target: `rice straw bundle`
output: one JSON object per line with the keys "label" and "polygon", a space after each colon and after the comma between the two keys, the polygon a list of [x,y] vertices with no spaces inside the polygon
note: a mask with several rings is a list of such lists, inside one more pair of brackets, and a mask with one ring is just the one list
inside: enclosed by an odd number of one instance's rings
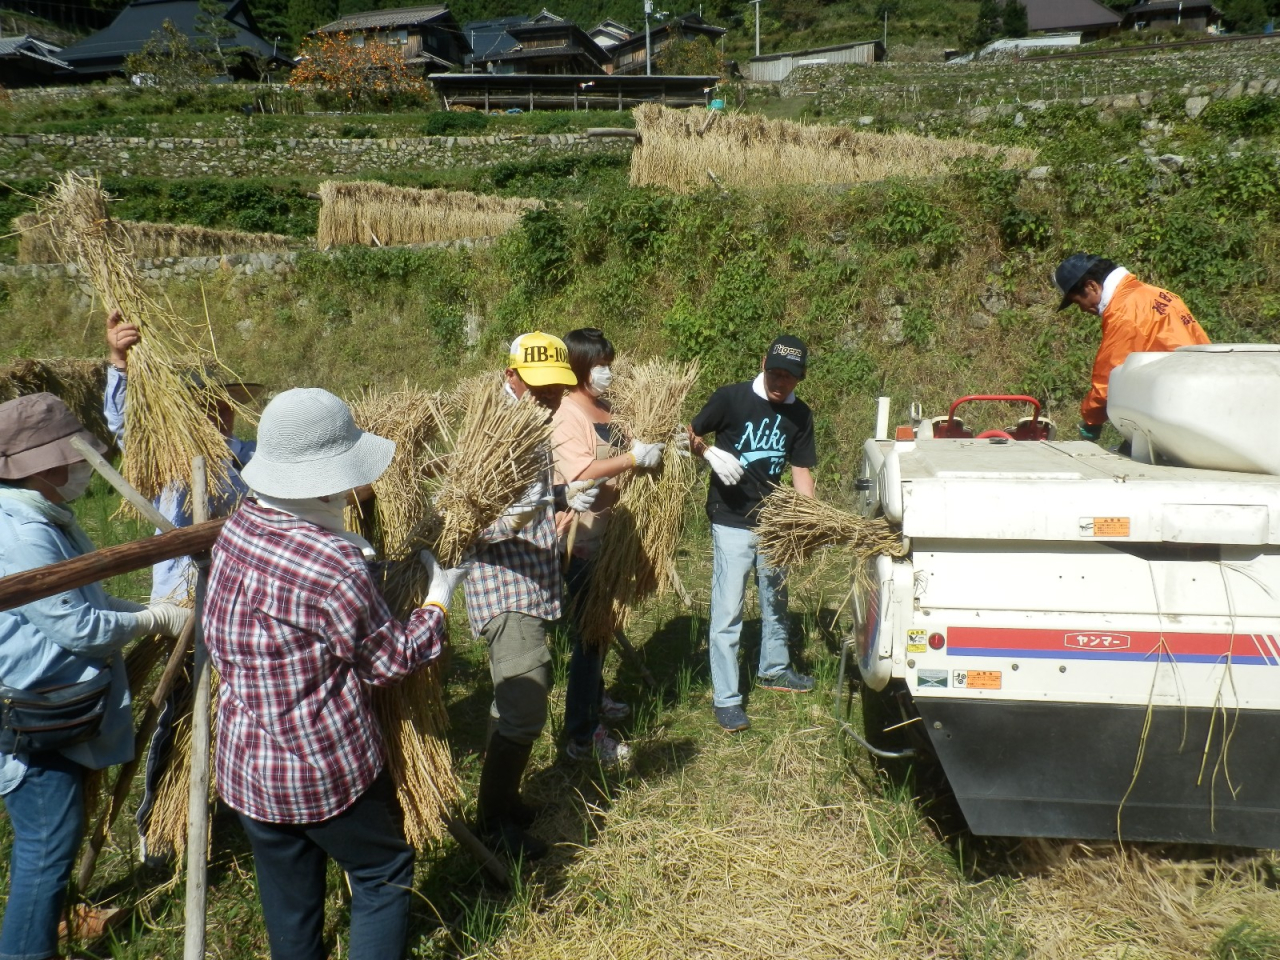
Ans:
{"label": "rice straw bundle", "polygon": [[[288,251],[296,241],[284,235],[213,229],[189,224],[162,224],[134,221],[111,221],[110,228],[118,240],[130,249],[135,259],[148,259],[214,256],[229,253],[280,253]],[[23,264],[59,262],[61,255],[47,220],[37,213],[29,212],[13,220],[14,230],[20,234],[17,262]]]}
{"label": "rice straw bundle", "polygon": [[381,246],[428,243],[466,238],[498,236],[513,228],[525,212],[543,206],[537,199],[502,197],[439,189],[402,188],[371,181],[326,181],[318,188],[322,203],[317,228],[317,247],[322,250],[345,245],[370,245]]}
{"label": "rice straw bundle", "polygon": [[599,646],[608,645],[616,629],[624,629],[636,604],[653,593],[665,591],[667,576],[682,532],[687,498],[697,476],[691,458],[681,455],[671,440],[680,422],[683,405],[699,374],[698,364],[657,359],[632,366],[620,366],[611,395],[613,405],[612,428],[616,436],[648,443],[668,443],[659,471],[633,470],[620,477],[619,496],[599,546],[592,576],[578,617],[584,641]]}
{"label": "rice straw bundle", "polygon": [[107,198],[98,180],[69,172],[56,183],[51,194],[41,200],[39,213],[48,223],[66,262],[76,262],[89,278],[108,310],[119,308],[128,321],[138,326],[143,338],[130,352],[123,466],[126,479],[145,496],[153,498],[172,482],[190,487],[191,462],[196,455],[204,456],[208,469],[211,494],[228,488],[226,443],[206,414],[206,402],[219,401],[234,405],[225,388],[208,381],[197,399],[180,370],[200,360],[200,350],[191,326],[145,294],[127,244],[120,239],[107,213]]}
{"label": "rice straw bundle", "polygon": [[62,399],[84,426],[99,439],[109,446],[113,446],[115,441],[105,422],[102,411],[106,374],[106,363],[100,359],[81,359],[55,358],[17,360],[0,368],[0,403],[33,393],[48,392]]}
{"label": "rice straw bundle", "polygon": [[515,503],[549,466],[550,419],[546,409],[534,402],[513,403],[495,380],[476,378],[467,395],[457,399],[466,409],[431,498],[434,515],[425,520],[419,533],[444,567],[458,566],[480,533]]}
{"label": "rice straw bundle", "polygon": [[1021,148],[1001,148],[963,139],[934,139],[904,133],[881,134],[823,125],[808,126],[749,114],[715,114],[710,120],[704,109],[678,110],[645,103],[634,110],[639,140],[632,153],[631,180],[632,185],[656,185],[688,192],[708,185],[709,171],[722,186],[755,187],[765,184],[832,183],[847,184],[884,179],[891,176],[930,176],[939,173],[949,161],[965,157],[1004,157],[1005,167],[1030,167],[1034,162],[1037,151]]}
{"label": "rice straw bundle", "polygon": [[[406,383],[400,390],[384,393],[370,390],[352,404],[353,415],[360,428],[395,441],[397,450],[389,467],[374,484],[375,498],[373,512],[349,518],[350,525],[361,530],[389,561],[384,570],[383,592],[394,615],[404,621],[421,604],[429,583],[410,538],[430,508],[425,482],[439,464],[429,445],[441,432],[445,418],[441,396],[414,389]],[[439,666],[432,665],[394,686],[374,688],[372,702],[384,738],[388,763],[405,816],[406,838],[418,849],[442,837],[444,818],[460,798],[460,786],[452,768],[451,755],[443,733],[449,727]]]}
{"label": "rice straw bundle", "polygon": [[885,518],[868,518],[845,511],[813,497],[804,496],[790,487],[779,486],[762,504],[756,529],[760,553],[772,566],[785,567],[804,562],[821,548],[836,545],[852,548],[860,568],[866,559],[876,554],[905,556],[905,547],[901,533],[893,529]]}

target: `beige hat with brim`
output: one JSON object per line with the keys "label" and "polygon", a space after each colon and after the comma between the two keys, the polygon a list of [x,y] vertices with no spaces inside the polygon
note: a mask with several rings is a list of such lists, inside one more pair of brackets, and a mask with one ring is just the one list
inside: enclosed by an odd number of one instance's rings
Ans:
{"label": "beige hat with brim", "polygon": [[106,452],[106,445],[87,431],[61,399],[51,393],[39,393],[23,396],[0,404],[0,480],[20,480],[49,469],[82,461],[86,458],[70,444],[70,438],[79,436],[100,453]]}
{"label": "beige hat with brim", "polygon": [[265,407],[258,425],[256,452],[240,474],[251,489],[270,498],[305,499],[339,494],[375,482],[389,466],[395,451],[394,441],[359,430],[345,401],[320,388],[294,388],[278,395]]}

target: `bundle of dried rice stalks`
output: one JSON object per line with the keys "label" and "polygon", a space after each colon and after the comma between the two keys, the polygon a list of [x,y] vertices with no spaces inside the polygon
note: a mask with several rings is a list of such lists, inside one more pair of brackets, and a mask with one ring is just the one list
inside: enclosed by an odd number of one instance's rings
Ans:
{"label": "bundle of dried rice stalks", "polygon": [[634,607],[643,599],[666,588],[676,548],[682,532],[687,499],[697,475],[691,458],[680,456],[671,439],[681,420],[683,406],[699,375],[699,364],[656,359],[635,366],[620,366],[611,395],[613,406],[612,429],[620,444],[631,440],[668,443],[659,471],[633,470],[620,478],[618,499],[598,549],[595,568],[584,596],[578,618],[584,642],[607,646],[617,629],[624,629]]}
{"label": "bundle of dried rice stalks", "polygon": [[56,358],[18,360],[0,368],[0,403],[33,393],[48,392],[62,399],[85,427],[108,446],[113,446],[115,441],[107,427],[102,412],[102,400],[106,377],[106,363],[100,359],[87,360]]}
{"label": "bundle of dried rice stalks", "polygon": [[[439,461],[429,444],[438,438],[446,421],[442,396],[414,389],[406,383],[399,391],[387,392],[368,391],[351,406],[359,427],[397,442],[393,462],[374,485],[376,497],[372,510],[348,512],[348,525],[364,534],[389,561],[384,570],[383,592],[393,613],[403,621],[421,604],[429,584],[410,538],[430,509],[426,480],[439,470]],[[405,818],[406,837],[415,847],[422,848],[442,837],[445,817],[461,796],[445,735],[448,725],[440,671],[435,665],[392,687],[375,688],[372,703],[384,736],[388,767],[395,782]]]}
{"label": "bundle of dried rice stalks", "polygon": [[107,213],[107,197],[98,180],[69,172],[56,183],[52,192],[40,201],[38,213],[49,225],[64,260],[77,263],[90,280],[108,310],[119,308],[127,319],[141,328],[142,340],[131,350],[125,430],[124,475],[145,496],[153,498],[172,482],[189,488],[192,458],[201,454],[207,462],[211,492],[227,489],[226,445],[206,414],[206,404],[215,400],[234,405],[223,386],[207,382],[197,399],[180,370],[200,361],[201,349],[193,327],[146,294],[136,271],[129,246],[122,242]]}
{"label": "bundle of dried rice stalks", "polygon": [[350,182],[326,181],[318,188],[322,203],[317,230],[317,247],[321,249],[354,244],[380,246],[427,243],[465,238],[499,236],[515,226],[524,212],[541,207],[542,201],[525,198],[509,198],[438,189],[427,190],[396,187],[377,182],[361,181]]}
{"label": "bundle of dried rice stalks", "polygon": [[466,409],[440,474],[433,485],[432,500],[434,515],[425,520],[419,533],[443,566],[458,566],[480,533],[516,502],[547,468],[551,425],[546,409],[533,402],[513,403],[494,379],[476,379],[468,395],[457,399]]}
{"label": "bundle of dried rice stalks", "polygon": [[[187,224],[162,224],[134,221],[111,221],[110,229],[118,242],[130,249],[136,259],[155,259],[169,257],[200,257],[234,253],[279,253],[288,251],[296,241],[289,237],[275,234],[213,229]],[[60,261],[61,251],[56,244],[49,221],[36,212],[29,212],[13,220],[14,231],[20,233],[17,262],[21,264],[55,263]]]}
{"label": "bundle of dried rice stalks", "polygon": [[645,103],[634,110],[639,140],[632,153],[631,180],[632,185],[656,185],[687,192],[707,186],[709,173],[722,186],[755,187],[764,184],[832,183],[847,184],[884,179],[891,176],[928,176],[940,173],[948,162],[967,156],[1003,157],[1006,168],[1033,166],[1037,151],[1020,148],[999,148],[963,139],[941,140],[906,134],[880,134],[828,126],[809,126],[747,114],[709,114],[703,110],[677,110]]}
{"label": "bundle of dried rice stalks", "polygon": [[847,512],[815,498],[802,495],[790,487],[779,486],[762,504],[756,529],[760,553],[772,566],[785,567],[803,562],[823,547],[838,545],[851,548],[860,566],[870,556],[881,553],[897,556],[906,555],[901,532],[894,530],[884,518],[869,518]]}

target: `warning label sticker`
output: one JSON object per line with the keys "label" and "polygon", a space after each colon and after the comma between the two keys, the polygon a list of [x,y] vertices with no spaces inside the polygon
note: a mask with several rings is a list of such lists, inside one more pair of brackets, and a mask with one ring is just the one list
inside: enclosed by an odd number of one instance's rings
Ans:
{"label": "warning label sticker", "polygon": [[929,649],[927,643],[913,643],[909,642],[907,645],[907,652],[910,654],[926,653]]}
{"label": "warning label sticker", "polygon": [[928,669],[921,669],[917,671],[918,686],[921,688],[946,688],[948,685],[948,674],[946,670]]}
{"label": "warning label sticker", "polygon": [[1081,537],[1129,537],[1131,524],[1129,517],[1084,517],[1079,519],[1079,532]]}
{"label": "warning label sticker", "polygon": [[952,678],[954,686],[972,689],[997,690],[1001,689],[1001,671],[981,670],[970,670],[968,671],[955,671]]}

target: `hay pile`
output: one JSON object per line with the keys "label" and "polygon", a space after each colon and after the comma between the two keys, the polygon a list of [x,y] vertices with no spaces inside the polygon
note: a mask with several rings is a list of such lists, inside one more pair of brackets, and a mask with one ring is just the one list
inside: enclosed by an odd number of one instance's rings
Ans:
{"label": "hay pile", "polygon": [[88,360],[56,358],[17,360],[0,368],[0,403],[33,393],[48,392],[62,399],[85,427],[110,448],[116,442],[107,427],[103,415],[103,396],[106,379],[106,364],[102,359]]}
{"label": "hay pile", "polygon": [[619,477],[619,496],[598,548],[595,564],[578,618],[584,642],[602,646],[611,642],[615,630],[624,629],[634,607],[648,596],[665,590],[675,551],[683,530],[686,502],[697,475],[692,458],[680,456],[671,438],[681,421],[683,406],[699,374],[698,364],[655,359],[635,366],[620,365],[612,392],[612,428],[617,444],[629,446],[630,440],[668,443],[659,470],[632,470]]}
{"label": "hay pile", "polygon": [[542,207],[541,200],[501,197],[438,189],[427,190],[396,187],[377,182],[361,181],[348,182],[326,181],[318,188],[322,203],[317,230],[317,247],[323,249],[346,245],[370,245],[381,246],[417,244],[466,238],[499,236],[515,226],[525,211]]}
{"label": "hay pile", "polygon": [[[510,403],[494,378],[478,378],[450,401],[406,387],[391,394],[368,394],[352,406],[358,425],[397,442],[396,455],[386,473],[374,484],[377,498],[374,512],[359,519],[361,528],[388,558],[382,589],[394,614],[404,620],[420,605],[430,584],[416,554],[426,545],[446,567],[457,566],[477,536],[517,500],[545,466],[550,427],[545,410],[531,403]],[[406,837],[417,848],[441,838],[445,821],[461,794],[444,733],[448,725],[440,670],[435,664],[395,686],[375,690],[373,703],[387,746],[388,762],[405,814]],[[451,408],[464,411],[456,431],[450,431],[446,419]]]}
{"label": "hay pile", "polygon": [[235,406],[223,387],[209,381],[197,399],[186,383],[180,369],[201,362],[201,340],[194,327],[145,293],[128,247],[112,224],[107,211],[108,198],[97,179],[68,172],[39,203],[38,215],[48,223],[63,260],[78,264],[93,285],[107,310],[119,308],[127,319],[138,326],[143,338],[130,352],[123,472],[127,480],[147,498],[153,498],[172,482],[190,488],[192,459],[199,454],[207,461],[211,496],[228,488],[226,443],[206,414],[206,403],[218,400]]}
{"label": "hay pile", "polygon": [[[403,621],[421,604],[429,583],[409,538],[430,508],[424,484],[436,468],[437,460],[429,445],[441,435],[445,416],[439,395],[417,390],[407,384],[393,392],[368,392],[351,405],[358,426],[396,442],[393,462],[374,485],[376,497],[371,512],[348,511],[349,526],[365,535],[389,561],[384,568],[383,592],[394,615]],[[422,848],[442,836],[444,819],[460,797],[460,786],[454,773],[445,733],[449,724],[443,696],[443,681],[438,662],[395,685],[373,689],[373,708],[384,736],[388,763],[405,815],[406,836],[415,847]]]}
{"label": "hay pile", "polygon": [[632,153],[631,184],[654,185],[687,192],[709,186],[711,173],[719,184],[729,187],[814,183],[852,184],[895,176],[930,176],[941,172],[948,162],[965,157],[1003,157],[1005,167],[1028,167],[1034,164],[1036,151],[1020,148],[1000,148],[962,139],[942,140],[906,134],[880,134],[827,126],[809,126],[747,114],[708,114],[704,109],[677,110],[647,103],[634,110],[639,140]]}
{"label": "hay pile", "polygon": [[906,550],[902,536],[884,518],[869,518],[847,512],[815,498],[799,494],[792,487],[779,486],[761,505],[756,531],[760,553],[774,567],[787,567],[804,562],[820,549],[831,546],[845,547],[852,551],[859,569],[870,556],[882,553],[904,557]]}
{"label": "hay pile", "polygon": [[[230,253],[280,253],[288,251],[296,241],[283,235],[212,229],[198,226],[181,224],[161,224],[132,221],[112,221],[110,227],[115,241],[128,250],[135,259],[213,256]],[[20,234],[17,262],[21,264],[61,263],[61,255],[47,219],[33,211],[12,220],[14,230]]]}

